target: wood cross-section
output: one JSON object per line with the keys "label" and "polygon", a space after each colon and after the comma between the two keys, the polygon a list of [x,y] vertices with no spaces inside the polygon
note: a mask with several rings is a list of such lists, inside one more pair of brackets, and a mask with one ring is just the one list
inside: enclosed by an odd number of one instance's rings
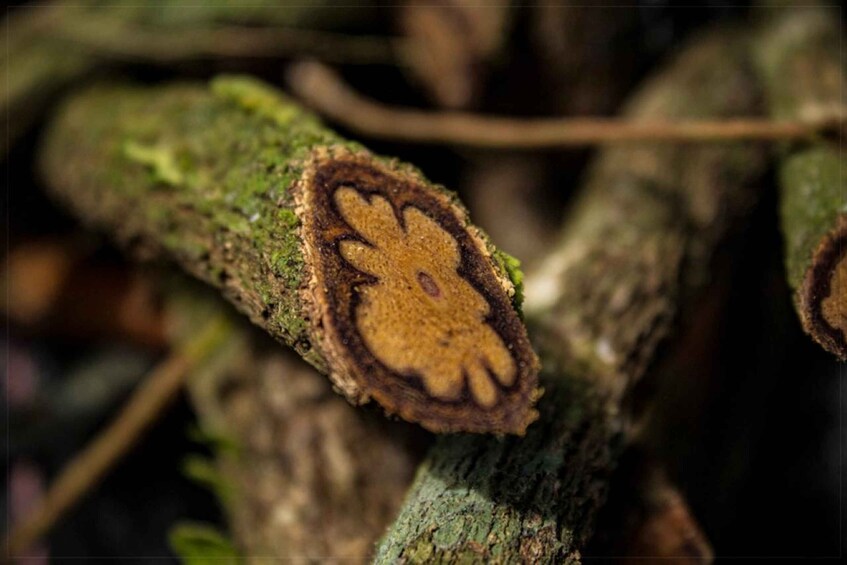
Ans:
{"label": "wood cross-section", "polygon": [[826,349],[842,360],[847,360],[847,214],[843,214],[838,217],[836,227],[824,236],[815,252],[797,297],[802,321],[805,330]]}
{"label": "wood cross-section", "polygon": [[511,280],[497,268],[481,234],[468,223],[464,213],[444,192],[430,185],[414,174],[379,165],[369,156],[348,154],[317,157],[298,189],[306,256],[311,274],[310,295],[316,298],[310,318],[322,334],[320,348],[333,367],[343,368],[332,375],[340,387],[354,388],[360,402],[372,397],[388,411],[436,432],[463,431],[521,434],[536,415],[532,407],[537,395],[537,362],[524,327],[510,298]]}
{"label": "wood cross-section", "polygon": [[[496,404],[499,395],[492,378],[507,386],[514,382],[516,367],[503,341],[484,320],[491,310],[485,299],[457,271],[461,259],[458,246],[452,236],[417,208],[410,206],[402,211],[402,226],[390,203],[380,195],[373,195],[370,202],[353,188],[343,187],[335,192],[334,198],[343,218],[367,241],[342,240],[338,246],[342,257],[358,269],[375,277],[378,281],[357,288],[361,300],[355,311],[357,326],[370,350],[394,372],[419,374],[428,392],[438,399],[455,401],[460,398],[466,377],[472,396],[481,406],[490,407]],[[401,317],[418,322],[408,331],[398,331],[396,320]]]}

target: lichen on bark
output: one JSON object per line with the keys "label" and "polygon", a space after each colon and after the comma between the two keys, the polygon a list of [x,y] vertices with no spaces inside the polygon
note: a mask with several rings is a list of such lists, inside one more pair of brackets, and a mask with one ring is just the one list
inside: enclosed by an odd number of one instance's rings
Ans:
{"label": "lichen on bark", "polygon": [[[355,404],[376,399],[386,410],[437,432],[458,431],[522,434],[534,417],[538,365],[519,315],[518,271],[471,222],[455,195],[427,181],[414,167],[376,156],[322,126],[317,119],[275,89],[246,77],[221,77],[208,87],[188,84],[159,88],[96,85],[71,100],[61,111],[45,142],[41,167],[50,189],[83,219],[146,255],[170,257],[197,277],[217,287],[246,315],[330,377],[336,387]],[[403,243],[394,251],[415,258],[414,249],[436,249],[440,240],[448,240],[447,247],[424,262],[383,261],[388,268],[373,274],[340,251],[356,241],[369,250],[385,249],[389,241],[360,233],[364,228],[338,211],[337,195],[350,190],[367,202],[382,201],[396,218],[400,233],[407,233],[417,213],[433,228],[390,243]],[[367,340],[359,321],[379,303],[375,287],[396,282],[406,300],[380,321],[393,336],[389,341]],[[439,372],[458,375],[449,387],[424,378],[435,352],[425,347],[411,347],[422,326],[429,328],[431,340],[458,354],[440,358]],[[452,300],[453,275],[463,282],[473,300]],[[493,338],[468,350],[462,336],[481,333]],[[386,348],[405,344],[408,355],[398,365]]]}

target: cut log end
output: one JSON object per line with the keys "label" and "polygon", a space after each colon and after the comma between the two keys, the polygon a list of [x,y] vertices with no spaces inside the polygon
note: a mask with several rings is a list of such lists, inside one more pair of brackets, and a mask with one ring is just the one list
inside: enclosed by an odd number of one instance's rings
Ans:
{"label": "cut log end", "polygon": [[523,433],[536,416],[538,362],[510,296],[514,294],[514,284],[496,266],[481,236],[465,222],[464,212],[443,193],[434,189],[413,173],[383,165],[366,153],[316,151],[296,189],[309,282],[303,292],[319,347],[329,363],[335,384],[357,403],[374,398],[387,411],[436,432]]}
{"label": "cut log end", "polygon": [[836,227],[824,237],[814,254],[813,259],[798,293],[798,300],[804,329],[826,349],[842,360],[847,360],[847,214],[842,214],[839,218]]}

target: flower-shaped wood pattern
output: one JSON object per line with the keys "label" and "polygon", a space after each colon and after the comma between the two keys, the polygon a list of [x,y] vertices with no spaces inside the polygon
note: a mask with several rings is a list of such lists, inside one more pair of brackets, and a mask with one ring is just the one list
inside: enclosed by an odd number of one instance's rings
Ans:
{"label": "flower-shaped wood pattern", "polygon": [[464,213],[445,192],[429,184],[415,174],[376,164],[372,157],[346,153],[341,156],[317,156],[296,188],[310,279],[306,295],[317,298],[308,316],[317,335],[321,335],[320,351],[332,368],[331,376],[338,387],[358,403],[374,398],[388,411],[437,432],[461,431],[521,434],[536,415],[538,362],[509,294],[515,290],[507,275],[496,266],[483,236],[468,223]]}
{"label": "flower-shaped wood pattern", "polygon": [[[375,277],[377,282],[359,289],[361,299],[356,309],[357,326],[368,346],[384,364],[396,372],[420,374],[428,393],[439,399],[456,400],[461,396],[466,378],[473,397],[481,406],[490,407],[496,403],[498,394],[492,378],[507,386],[514,382],[516,366],[503,341],[484,320],[491,310],[486,301],[457,271],[461,260],[456,240],[433,220],[413,206],[406,207],[399,218],[389,202],[381,195],[373,195],[369,201],[354,189],[343,187],[335,192],[334,198],[343,218],[366,241],[344,240],[339,243],[340,254],[356,268]],[[419,320],[414,332],[399,333],[392,323],[400,310],[406,310],[405,316]]]}

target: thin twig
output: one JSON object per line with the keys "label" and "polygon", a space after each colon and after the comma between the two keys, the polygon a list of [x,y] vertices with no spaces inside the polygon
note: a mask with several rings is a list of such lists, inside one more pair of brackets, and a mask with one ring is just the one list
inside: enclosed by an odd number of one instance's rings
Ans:
{"label": "thin twig", "polygon": [[366,98],[349,87],[337,73],[320,63],[308,62],[293,66],[288,76],[291,89],[309,105],[322,114],[360,134],[397,141],[446,144],[494,148],[528,148],[561,147],[627,142],[700,142],[742,140],[781,140],[813,138],[841,124],[779,121],[755,118],[735,118],[718,121],[636,122],[612,118],[550,118],[522,119],[483,116],[460,112],[429,112],[391,107]]}
{"label": "thin twig", "polygon": [[15,525],[3,543],[2,559],[11,559],[23,552],[49,531],[57,521],[105,475],[135,444],[145,429],[151,425],[178,393],[191,370],[210,356],[228,334],[226,320],[214,319],[204,326],[198,334],[174,351],[146,377],[115,419],[96,438],[68,463],[49,488],[45,496],[31,514]]}

